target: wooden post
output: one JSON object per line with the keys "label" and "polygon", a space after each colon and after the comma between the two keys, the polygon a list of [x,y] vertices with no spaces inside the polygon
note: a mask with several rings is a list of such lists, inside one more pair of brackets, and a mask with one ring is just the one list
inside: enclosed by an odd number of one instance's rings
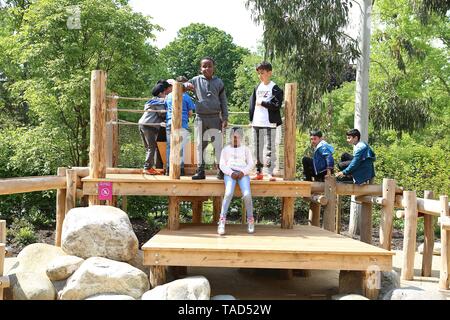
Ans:
{"label": "wooden post", "polygon": [[[70,169],[66,170],[66,197],[65,210],[65,214],[71,209],[75,207],[76,205],[76,193],[77,187],[76,189],[77,179],[77,171],[73,169]],[[64,216],[62,219],[64,220]]]}
{"label": "wooden post", "polygon": [[203,205],[203,201],[198,200],[194,200],[190,203],[192,203],[192,223],[202,223],[202,215]]}
{"label": "wooden post", "polygon": [[220,216],[221,211],[222,203],[223,198],[220,196],[214,196],[213,199],[213,223],[218,223]]}
{"label": "wooden post", "polygon": [[[297,103],[298,87],[297,83],[286,83],[285,88],[285,105],[284,109],[285,113],[284,127],[285,125],[284,138],[284,180],[294,180],[296,172],[296,130],[297,108]],[[295,198],[282,198],[282,210],[281,227],[287,229],[292,229],[294,222],[294,208]]]}
{"label": "wooden post", "polygon": [[392,179],[388,179],[384,178],[382,188],[382,197],[385,203],[382,206],[380,226],[379,236],[380,238],[380,247],[387,250],[391,250],[392,235],[393,221],[393,213],[394,209],[395,197],[396,182]]}
{"label": "wooden post", "polygon": [[366,271],[364,275],[363,291],[363,295],[369,299],[374,300],[378,299],[379,293],[381,286],[381,272],[377,270],[372,270],[370,271]]}
{"label": "wooden post", "polygon": [[337,194],[336,201],[336,233],[339,234],[340,234],[341,226],[342,208],[342,196],[338,195]]}
{"label": "wooden post", "polygon": [[372,243],[372,203],[362,203],[361,208],[361,217],[360,236],[360,240],[363,242],[370,244]]}
{"label": "wooden post", "polygon": [[177,197],[171,196],[170,195],[168,206],[169,214],[168,229],[171,230],[178,230],[179,228],[179,211],[180,213],[179,201]]}
{"label": "wooden post", "polygon": [[[56,227],[55,242],[55,246],[61,246],[61,238],[62,226],[64,219],[66,211],[66,195],[67,193],[65,188],[63,189],[57,189],[56,204]],[[60,176],[66,176],[66,172],[67,168],[60,167],[57,171],[57,175]]]}
{"label": "wooden post", "polygon": [[183,86],[180,82],[175,82],[173,86],[173,102],[172,119],[170,139],[170,156],[169,175],[170,179],[180,179],[181,151],[181,141],[182,137],[181,133],[182,117],[182,104]]}
{"label": "wooden post", "polygon": [[[432,262],[434,246],[434,216],[426,214],[423,216],[424,226],[424,245],[422,257],[422,271],[421,275],[425,277],[431,277],[432,271]],[[433,191],[424,191],[424,199],[433,199]]]}
{"label": "wooden post", "polygon": [[[117,107],[118,103],[118,99],[108,98],[107,101],[106,119],[107,121],[107,135],[106,142],[107,140],[106,149],[107,147],[106,156],[106,160],[107,168],[117,168],[119,161],[118,162],[120,150],[119,147],[119,136],[118,115]],[[111,206],[117,207],[117,195],[113,195],[112,200],[107,202]],[[110,96],[117,96],[117,93],[111,92]]]}
{"label": "wooden post", "polygon": [[414,274],[414,262],[416,247],[417,218],[418,211],[417,210],[417,199],[415,191],[404,191],[403,194],[404,200],[405,214],[404,231],[403,254],[403,267],[401,271],[401,280],[413,280]]}
{"label": "wooden post", "polygon": [[121,207],[122,211],[127,212],[127,196],[122,196],[122,200]]}
{"label": "wooden post", "polygon": [[[6,226],[6,220],[0,220],[0,243],[2,243],[6,245],[6,235],[7,231]],[[1,268],[0,270],[2,270]]]}
{"label": "wooden post", "polygon": [[325,187],[324,194],[328,200],[327,206],[324,208],[323,223],[323,229],[335,232],[336,228],[335,225],[336,219],[335,221],[336,205],[336,181],[334,176],[325,176]]}
{"label": "wooden post", "polygon": [[[450,288],[450,280],[449,276],[450,270],[450,230],[444,228],[441,223],[441,264],[440,275],[439,288],[446,290]],[[450,216],[448,200],[448,196],[440,195],[441,213],[441,219]]]}
{"label": "wooden post", "polygon": [[151,266],[150,269],[150,277],[149,275],[150,284],[151,288],[155,288],[156,286],[164,284],[166,281],[166,271],[164,266],[161,266],[157,265],[155,266]]}
{"label": "wooden post", "polygon": [[[106,72],[102,70],[93,70],[91,74],[91,93],[90,116],[90,146],[89,157],[90,161],[89,165],[91,178],[106,178],[106,111]],[[98,200],[98,196],[89,196],[89,205],[93,205],[100,204],[100,200]]]}
{"label": "wooden post", "polygon": [[310,201],[309,218],[309,225],[320,227],[320,210],[321,206],[319,203],[311,202]]}

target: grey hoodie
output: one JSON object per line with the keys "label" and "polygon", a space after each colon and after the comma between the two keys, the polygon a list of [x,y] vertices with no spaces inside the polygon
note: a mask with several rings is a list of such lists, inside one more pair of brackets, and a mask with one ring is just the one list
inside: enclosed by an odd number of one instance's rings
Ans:
{"label": "grey hoodie", "polygon": [[227,100],[225,92],[224,85],[223,81],[219,78],[215,76],[210,80],[206,79],[206,77],[202,75],[199,75],[188,81],[193,84],[195,89],[194,90],[197,98],[196,107],[196,113],[201,116],[203,115],[208,116],[217,115],[222,114],[222,120],[227,121],[228,119],[228,115]]}

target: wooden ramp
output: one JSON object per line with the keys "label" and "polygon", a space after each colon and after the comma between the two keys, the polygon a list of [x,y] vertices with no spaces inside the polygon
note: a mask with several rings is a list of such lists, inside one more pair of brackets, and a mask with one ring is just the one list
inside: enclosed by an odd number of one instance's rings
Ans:
{"label": "wooden ramp", "polygon": [[[98,195],[98,182],[112,182],[113,191],[113,195],[144,195],[167,196],[223,196],[225,190],[223,181],[213,176],[209,176],[204,180],[192,180],[190,176],[181,177],[181,179],[171,179],[167,176],[160,175],[156,176],[140,174],[107,174],[105,178],[98,179],[86,177],[82,179],[83,183],[83,194],[88,195]],[[251,186],[252,196],[257,197],[266,197],[270,196],[279,197],[307,197],[311,196],[311,188],[312,182],[302,181],[284,181],[279,177],[279,181],[270,181],[266,180],[258,181],[251,181]],[[239,187],[236,187],[235,196],[241,196]]]}
{"label": "wooden ramp", "polygon": [[226,226],[226,235],[220,237],[216,232],[217,225],[202,225],[182,224],[178,230],[170,230],[164,229],[150,239],[142,248],[144,252],[144,264],[152,267],[159,266],[197,266],[220,267],[265,268],[339,270],[358,270],[362,271],[373,270],[388,271],[392,270],[392,252],[312,226],[296,226],[292,229],[282,229],[278,226],[268,225],[256,225],[255,234],[247,234],[246,225],[236,224],[230,224]]}

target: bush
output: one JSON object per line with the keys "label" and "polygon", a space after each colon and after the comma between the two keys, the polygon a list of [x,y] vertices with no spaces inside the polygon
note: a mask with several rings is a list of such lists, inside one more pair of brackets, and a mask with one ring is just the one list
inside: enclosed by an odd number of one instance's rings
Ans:
{"label": "bush", "polygon": [[11,242],[21,246],[25,246],[37,242],[38,238],[35,232],[33,225],[27,220],[23,218],[19,219],[15,218],[8,231],[8,235]]}

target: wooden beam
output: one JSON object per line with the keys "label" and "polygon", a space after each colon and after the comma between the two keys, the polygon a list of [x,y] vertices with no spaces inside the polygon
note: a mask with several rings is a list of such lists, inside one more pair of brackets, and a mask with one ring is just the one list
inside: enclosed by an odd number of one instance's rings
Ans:
{"label": "wooden beam", "polygon": [[403,196],[405,200],[405,217],[404,230],[403,253],[403,266],[401,272],[401,280],[413,280],[414,274],[414,262],[416,247],[417,219],[417,200],[415,191],[404,191]]}
{"label": "wooden beam", "polygon": [[[422,213],[438,217],[440,216],[441,209],[441,205],[439,200],[427,199],[418,198],[417,203],[418,213]],[[401,195],[396,195],[395,200],[395,207],[402,208],[403,208],[405,204],[404,201],[404,197],[400,196]],[[449,207],[450,205],[449,203],[447,203],[447,207]]]}
{"label": "wooden beam", "polygon": [[[365,195],[378,196],[382,196],[382,185],[365,184],[363,185],[350,184],[340,183],[336,183],[336,195],[353,195],[358,196]],[[324,193],[325,187],[325,182],[312,182],[311,193]],[[396,194],[400,194],[404,191],[400,187],[396,187],[395,189]]]}
{"label": "wooden beam", "polygon": [[150,270],[149,279],[151,288],[155,288],[155,287],[163,284],[166,283],[166,270],[164,266],[156,265],[152,266],[150,266]]}
{"label": "wooden beam", "polygon": [[291,229],[293,228],[294,220],[294,206],[296,198],[288,198],[284,197],[286,198],[282,198],[282,211],[281,228],[286,229]]}
{"label": "wooden beam", "polygon": [[192,223],[200,223],[202,222],[202,218],[203,202],[202,200],[196,200],[192,201]]}
{"label": "wooden beam", "polygon": [[[424,215],[424,247],[422,257],[422,271],[421,275],[425,277],[431,277],[432,273],[432,262],[434,246],[434,216],[430,215]],[[424,199],[433,199],[433,192],[426,190],[424,193]]]}
{"label": "wooden beam", "polygon": [[168,208],[169,214],[168,229],[171,230],[175,230],[179,229],[179,223],[180,225],[179,218],[179,211],[180,213],[179,201],[177,197],[171,196],[169,199]]}
{"label": "wooden beam", "polygon": [[327,205],[328,201],[328,199],[323,195],[314,194],[310,197],[304,197],[303,200],[306,201],[317,203],[323,206]]}
{"label": "wooden beam", "polygon": [[66,196],[65,211],[65,215],[71,209],[75,207],[76,207],[76,193],[77,191],[76,186],[77,174],[75,170],[69,169],[67,170],[66,171]]}
{"label": "wooden beam", "polygon": [[[144,195],[167,196],[203,196],[222,197],[225,191],[223,181],[219,181],[210,183],[203,180],[201,182],[190,180],[180,180],[176,181],[162,180],[153,180],[150,182],[143,181],[127,182],[117,182],[113,179],[105,179],[101,181],[109,181],[113,182],[113,195]],[[281,197],[285,196],[292,197],[297,197],[310,196],[310,186],[306,184],[304,185],[299,182],[286,183],[280,182],[274,182],[256,183],[252,181],[251,188],[253,197]],[[97,195],[98,191],[98,182],[83,179],[83,193],[86,195]],[[237,198],[242,196],[239,188],[236,188],[234,195]]]}
{"label": "wooden beam", "polygon": [[394,179],[388,179],[384,178],[382,186],[383,190],[382,199],[383,201],[381,211],[381,217],[379,234],[380,240],[380,247],[387,250],[391,250],[392,237],[393,221],[393,213],[394,209],[395,195],[396,183]]}
{"label": "wooden beam", "polygon": [[336,228],[335,224],[336,222],[335,213],[336,215],[336,181],[334,176],[325,176],[325,187],[324,194],[328,201],[328,205],[324,208],[323,221],[323,229],[335,232]]}
{"label": "wooden beam", "polygon": [[21,193],[26,193],[30,192],[50,190],[61,189],[65,189],[65,178],[57,176],[35,176],[31,177],[9,178],[4,179],[0,179],[0,195],[5,195]]}
{"label": "wooden beam", "polygon": [[372,244],[372,203],[362,203],[361,210],[361,217],[360,236],[360,240],[365,243]]}
{"label": "wooden beam", "polygon": [[173,99],[172,112],[172,120],[170,138],[170,153],[169,174],[170,179],[180,179],[181,157],[181,144],[182,134],[181,130],[182,120],[182,105],[183,85],[179,82],[175,82],[173,86],[173,90],[172,95]]}
{"label": "wooden beam", "polygon": [[[57,191],[56,200],[56,223],[55,246],[61,246],[61,240],[62,226],[64,219],[66,211],[66,188],[62,189],[58,189]],[[66,177],[66,174],[67,168],[60,167],[57,171],[57,175],[62,177]]]}
{"label": "wooden beam", "polygon": [[321,205],[318,203],[311,202],[310,204],[309,215],[309,220],[308,224],[314,226],[320,227],[320,211]]}
{"label": "wooden beam", "polygon": [[342,210],[342,196],[337,195],[336,200],[336,233],[339,234],[340,234],[341,228]]}
{"label": "wooden beam", "polygon": [[[441,264],[440,275],[439,288],[441,289],[448,290],[450,287],[450,276],[449,278],[450,270],[450,230],[449,230],[441,225]],[[448,196],[444,195],[440,195],[441,210],[440,214],[442,220],[449,219],[450,215],[448,204]]]}
{"label": "wooden beam", "polygon": [[[93,70],[91,74],[91,91],[90,114],[90,141],[89,160],[90,178],[104,178],[106,175],[106,112],[106,73],[102,70]],[[93,205],[100,204],[100,200],[98,200],[98,196],[91,196],[89,198],[89,205]]]}
{"label": "wooden beam", "polygon": [[386,200],[382,197],[368,196],[357,196],[356,198],[355,196],[355,201],[363,203],[368,203],[382,205],[382,206],[386,204]]}

